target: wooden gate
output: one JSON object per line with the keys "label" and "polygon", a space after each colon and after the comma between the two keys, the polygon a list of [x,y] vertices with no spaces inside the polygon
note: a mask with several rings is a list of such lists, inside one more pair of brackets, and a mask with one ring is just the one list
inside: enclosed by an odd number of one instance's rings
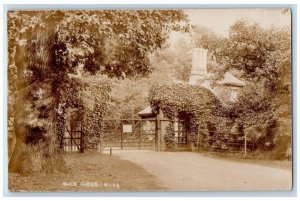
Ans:
{"label": "wooden gate", "polygon": [[64,151],[67,152],[83,152],[84,147],[83,145],[84,141],[83,140],[82,121],[78,121],[76,122],[78,126],[71,126],[70,128],[66,127],[65,130],[63,143],[64,145]]}
{"label": "wooden gate", "polygon": [[186,150],[188,149],[188,145],[189,141],[188,140],[187,131],[182,121],[178,121],[174,122],[175,142],[175,149],[181,151]]}
{"label": "wooden gate", "polygon": [[118,149],[147,149],[156,150],[156,120],[154,119],[108,119],[103,121],[101,128],[102,128],[101,139],[101,149],[109,148]]}

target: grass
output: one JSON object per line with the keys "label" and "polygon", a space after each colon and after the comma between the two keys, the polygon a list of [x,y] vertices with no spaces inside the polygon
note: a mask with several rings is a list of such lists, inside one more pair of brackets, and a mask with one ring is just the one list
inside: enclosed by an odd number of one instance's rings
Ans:
{"label": "grass", "polygon": [[227,160],[237,162],[247,163],[265,166],[268,167],[278,168],[292,171],[292,161],[286,160],[279,160],[269,159],[271,158],[265,155],[267,154],[259,153],[250,153],[245,157],[243,152],[237,153],[224,153],[204,152],[200,152],[202,155],[223,160]]}
{"label": "grass", "polygon": [[38,173],[27,175],[22,175],[9,172],[8,184],[10,192],[113,192],[136,191],[160,191],[164,190],[156,181],[154,176],[145,171],[143,168],[128,161],[122,160],[116,156],[110,156],[106,154],[92,153],[86,153],[82,154],[65,154],[65,161],[70,169],[70,173],[64,173],[46,174]]}

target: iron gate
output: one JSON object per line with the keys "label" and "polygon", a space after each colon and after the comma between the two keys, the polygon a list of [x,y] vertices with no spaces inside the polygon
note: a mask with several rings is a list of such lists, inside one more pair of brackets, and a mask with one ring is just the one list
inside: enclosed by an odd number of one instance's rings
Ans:
{"label": "iron gate", "polygon": [[109,148],[118,149],[146,149],[155,150],[157,145],[156,141],[157,137],[156,132],[156,120],[154,119],[107,119],[103,121],[101,128],[102,131],[101,136],[101,149]]}

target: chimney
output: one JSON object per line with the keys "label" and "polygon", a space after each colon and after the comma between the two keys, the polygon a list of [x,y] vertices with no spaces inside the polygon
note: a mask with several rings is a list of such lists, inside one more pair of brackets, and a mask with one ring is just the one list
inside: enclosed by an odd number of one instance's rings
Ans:
{"label": "chimney", "polygon": [[207,73],[206,63],[207,59],[207,50],[205,49],[200,48],[196,48],[193,50],[192,67],[189,79],[189,84],[190,84],[194,85],[198,83],[199,80],[204,80],[205,77]]}

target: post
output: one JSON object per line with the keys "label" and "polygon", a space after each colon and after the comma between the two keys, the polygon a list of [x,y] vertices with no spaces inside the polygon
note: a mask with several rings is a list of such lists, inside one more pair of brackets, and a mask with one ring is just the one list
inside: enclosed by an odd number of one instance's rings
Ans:
{"label": "post", "polygon": [[139,135],[138,133],[139,139],[139,151],[141,148],[141,141],[142,133],[141,126],[141,122],[139,122]]}
{"label": "post", "polygon": [[248,135],[244,134],[244,157],[248,156],[247,155],[247,136]]}
{"label": "post", "polygon": [[193,145],[191,137],[191,130],[189,126],[188,129],[186,127],[186,144],[188,147],[187,146],[188,149],[186,150],[193,151]]}
{"label": "post", "polygon": [[163,149],[162,133],[162,127],[161,129],[162,125],[161,126],[162,122],[161,124],[163,117],[163,115],[161,109],[159,109],[159,113],[156,116],[156,126],[157,132],[156,130],[157,144],[157,151],[162,151]]}
{"label": "post", "polygon": [[101,142],[99,142],[97,146],[97,150],[100,154],[102,152],[101,149]]}
{"label": "post", "polygon": [[[180,124],[180,120],[179,122],[178,118],[174,118],[176,119],[174,121],[170,121],[170,124],[171,122],[173,128],[175,132],[175,148],[177,152],[178,150],[178,143],[183,143],[180,141],[184,140],[184,138],[180,138],[179,136]],[[185,137],[187,138],[187,134]],[[176,141],[177,138],[177,143]],[[177,132],[177,136],[176,134]]]}
{"label": "post", "polygon": [[112,148],[110,146],[110,158],[112,155]]}
{"label": "post", "polygon": [[155,150],[158,151],[159,151],[159,121],[157,117],[156,116],[155,123]]}
{"label": "post", "polygon": [[199,145],[200,131],[200,124],[198,120],[198,124],[197,135],[197,151],[199,151]]}
{"label": "post", "polygon": [[83,149],[84,145],[83,146],[84,143],[83,136],[84,138],[83,133],[83,127],[82,122],[83,120],[80,121],[81,125],[81,126],[80,130],[81,128],[80,135],[80,153],[84,153],[84,147]]}
{"label": "post", "polygon": [[123,150],[123,123],[121,120],[121,150]]}
{"label": "post", "polygon": [[72,128],[70,132],[71,148],[71,152],[73,152],[73,143],[72,132]]}

